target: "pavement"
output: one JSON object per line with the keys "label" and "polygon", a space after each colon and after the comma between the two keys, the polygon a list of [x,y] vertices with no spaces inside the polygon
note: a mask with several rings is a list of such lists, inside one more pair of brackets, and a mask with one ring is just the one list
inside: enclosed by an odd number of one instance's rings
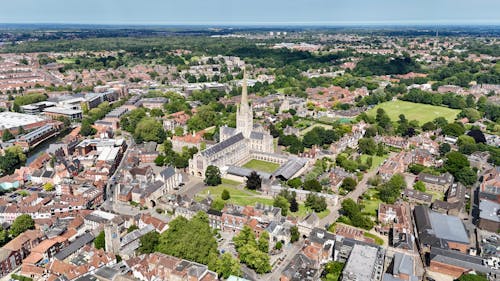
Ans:
{"label": "pavement", "polygon": [[300,240],[293,244],[285,246],[284,247],[283,253],[280,255],[284,256],[284,258],[281,263],[277,264],[272,270],[271,273],[265,274],[266,275],[261,275],[259,280],[266,280],[271,281],[280,280],[281,273],[290,262],[297,253],[299,253],[304,245],[304,241],[305,240],[301,239]]}

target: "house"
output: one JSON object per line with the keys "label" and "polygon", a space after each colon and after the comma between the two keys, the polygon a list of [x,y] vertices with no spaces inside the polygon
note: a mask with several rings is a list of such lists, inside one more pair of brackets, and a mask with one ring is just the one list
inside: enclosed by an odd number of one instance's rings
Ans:
{"label": "house", "polygon": [[432,205],[433,210],[451,215],[457,215],[464,209],[465,205],[467,189],[463,184],[459,183],[453,183],[448,190],[446,194],[446,201],[439,200],[435,200]]}
{"label": "house", "polygon": [[479,217],[479,228],[492,232],[497,233],[500,231],[500,203],[492,201],[485,199],[480,199],[479,208],[480,212]]}
{"label": "house", "polygon": [[467,231],[462,221],[458,217],[445,215],[431,210],[427,207],[423,206],[416,206],[414,209],[414,215],[416,228],[421,249],[428,252],[428,249],[436,247],[446,249],[450,249],[466,253],[470,247],[469,233]]}
{"label": "house", "polygon": [[454,177],[449,173],[448,172],[446,173],[438,176],[430,174],[424,173],[420,173],[417,178],[417,180],[424,182],[426,184],[426,188],[435,191],[444,193],[450,187],[454,181]]}
{"label": "house", "polygon": [[494,201],[500,202],[500,166],[496,167],[486,171],[483,176],[483,180],[481,184],[479,189],[480,193],[479,192],[479,197]]}
{"label": "house", "polygon": [[392,268],[392,271],[388,272],[383,275],[382,281],[415,281],[420,280],[415,274],[415,262],[413,256],[397,252],[396,252],[391,262],[391,266],[388,268]]}
{"label": "house", "polygon": [[0,276],[4,276],[12,271],[17,267],[22,264],[22,261],[27,257],[28,257],[32,250],[34,248],[42,241],[43,235],[40,230],[27,230],[9,242],[0,249]]}
{"label": "house", "polygon": [[305,255],[301,253],[297,253],[292,259],[282,272],[279,281],[313,281],[318,279],[319,270],[313,266],[314,262]]}
{"label": "house", "polygon": [[124,261],[125,265],[129,267],[134,278],[143,281],[168,280],[178,280],[201,281],[214,281],[218,280],[218,274],[209,270],[207,266],[190,261],[159,253],[154,253],[143,255]]}
{"label": "house", "polygon": [[463,274],[471,271],[488,275],[492,277],[491,281],[500,279],[500,270],[492,268],[484,264],[484,258],[477,256],[472,256],[458,251],[443,249],[434,246],[430,251],[429,257],[430,263],[429,261],[430,270],[436,272],[444,274],[453,277],[453,279],[459,278]]}
{"label": "house", "polygon": [[358,244],[353,247],[342,273],[342,280],[345,281],[370,280],[380,280],[383,273],[385,252],[381,248],[372,246],[364,245],[360,245]]}
{"label": "house", "polygon": [[319,228],[314,228],[306,240],[305,244],[302,250],[302,253],[307,256],[310,260],[314,261],[313,267],[318,268],[322,265],[332,260],[335,241],[335,235],[324,230]]}
{"label": "house", "polygon": [[319,219],[315,212],[312,212],[305,217],[297,224],[299,232],[303,235],[305,236],[309,236],[309,235],[313,229],[319,227],[320,220]]}
{"label": "house", "polygon": [[405,189],[403,192],[403,197],[411,203],[424,204],[430,206],[431,203],[433,198],[432,194],[430,194],[416,190],[410,189]]}

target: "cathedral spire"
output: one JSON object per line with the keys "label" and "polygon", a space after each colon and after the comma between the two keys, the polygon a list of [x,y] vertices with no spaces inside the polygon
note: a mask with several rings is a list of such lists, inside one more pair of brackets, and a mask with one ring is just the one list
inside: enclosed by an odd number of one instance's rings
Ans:
{"label": "cathedral spire", "polygon": [[247,79],[246,68],[244,68],[243,71],[242,91],[241,103],[242,107],[244,105],[248,105],[248,101],[247,84]]}

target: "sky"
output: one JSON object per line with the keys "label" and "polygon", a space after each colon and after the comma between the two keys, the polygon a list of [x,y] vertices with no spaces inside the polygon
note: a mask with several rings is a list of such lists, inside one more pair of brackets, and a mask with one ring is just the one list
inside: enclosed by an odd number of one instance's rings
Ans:
{"label": "sky", "polygon": [[166,25],[186,24],[245,25],[302,24],[309,25],[364,24],[500,24],[500,0],[0,0],[0,23],[65,23],[88,24],[118,24],[145,25],[149,24]]}

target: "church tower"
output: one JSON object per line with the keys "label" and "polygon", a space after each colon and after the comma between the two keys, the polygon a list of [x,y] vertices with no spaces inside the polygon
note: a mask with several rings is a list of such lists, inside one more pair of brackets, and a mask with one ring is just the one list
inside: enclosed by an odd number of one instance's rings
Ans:
{"label": "church tower", "polygon": [[252,107],[249,105],[248,101],[247,84],[247,80],[246,71],[244,68],[244,73],[242,89],[241,103],[238,109],[236,118],[237,128],[236,126],[237,131],[242,133],[245,138],[249,138],[251,133],[253,129],[253,114]]}

